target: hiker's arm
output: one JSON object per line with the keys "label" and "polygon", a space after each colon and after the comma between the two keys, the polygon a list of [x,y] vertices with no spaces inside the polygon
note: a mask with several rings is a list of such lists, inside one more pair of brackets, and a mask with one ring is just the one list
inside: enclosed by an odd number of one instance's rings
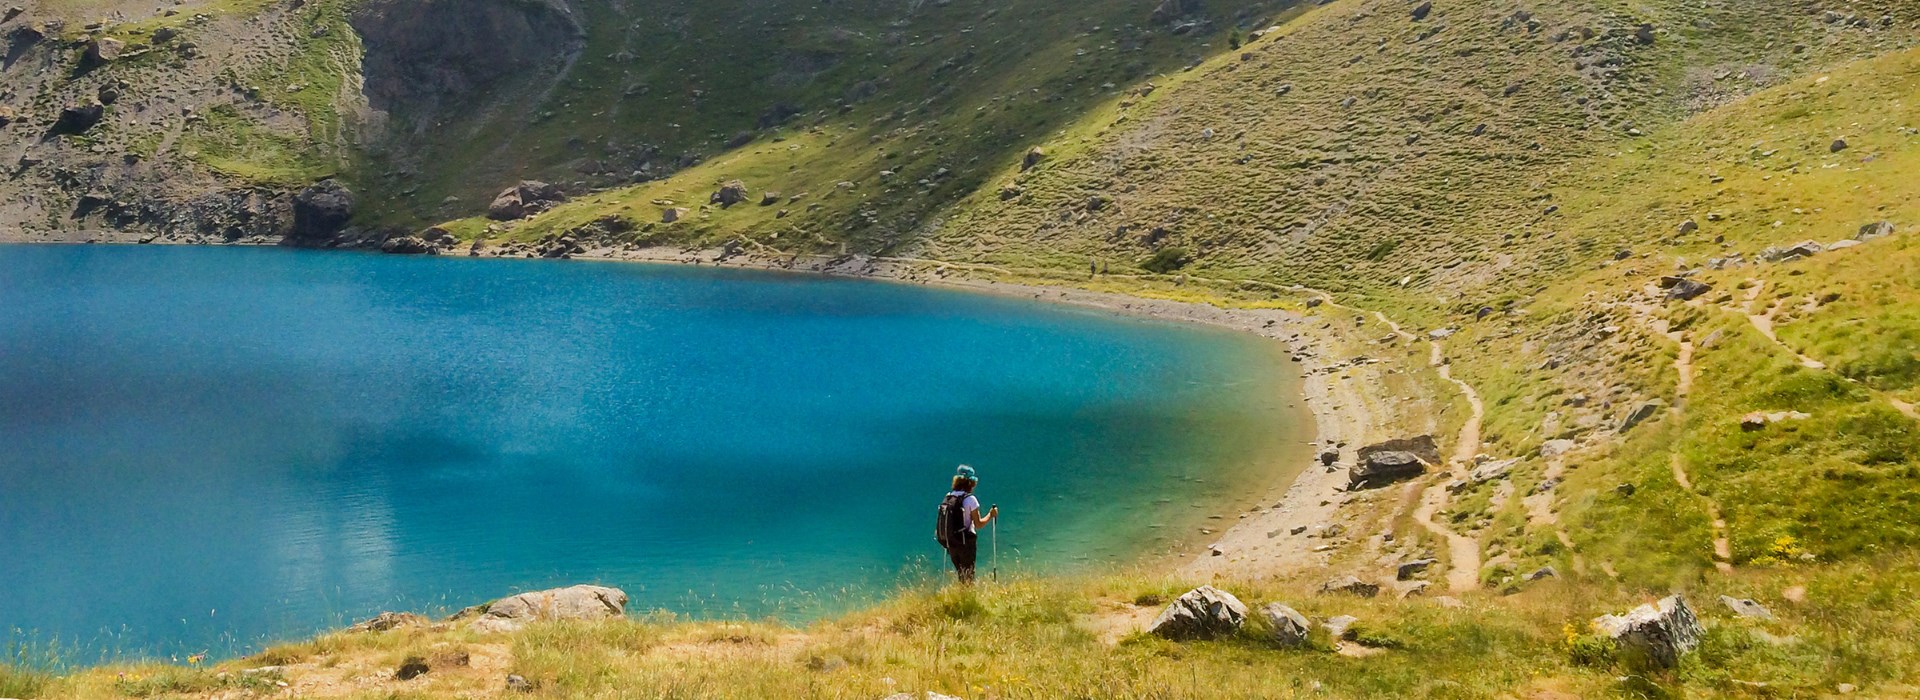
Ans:
{"label": "hiker's arm", "polygon": [[997,506],[993,506],[985,515],[981,515],[977,510],[975,514],[975,527],[985,526],[992,522],[997,516]]}

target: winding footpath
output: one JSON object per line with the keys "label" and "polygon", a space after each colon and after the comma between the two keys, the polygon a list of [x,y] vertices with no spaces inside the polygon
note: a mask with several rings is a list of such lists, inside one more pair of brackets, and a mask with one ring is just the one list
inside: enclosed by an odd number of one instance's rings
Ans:
{"label": "winding footpath", "polygon": [[[1461,593],[1478,589],[1481,564],[1481,551],[1477,539],[1459,534],[1437,521],[1435,517],[1446,505],[1450,495],[1446,485],[1452,480],[1466,478],[1481,445],[1481,428],[1484,417],[1484,405],[1476,391],[1467,383],[1452,376],[1449,363],[1439,342],[1429,338],[1429,363],[1440,377],[1456,386],[1467,401],[1471,410],[1456,439],[1454,453],[1448,464],[1448,479],[1437,480],[1421,493],[1419,504],[1411,515],[1423,528],[1447,542],[1449,555],[1447,578],[1450,592]],[[1407,332],[1379,311],[1372,314],[1399,337],[1411,343],[1419,342],[1419,337]]]}
{"label": "winding footpath", "polygon": [[[1759,313],[1752,312],[1752,306],[1760,297],[1767,283],[1760,279],[1748,279],[1752,285],[1745,296],[1743,307],[1737,311],[1745,316],[1759,333],[1778,348],[1796,358],[1803,367],[1816,370],[1828,370],[1826,364],[1799,351],[1780,340],[1774,326],[1773,312]],[[1834,374],[1841,379],[1860,387],[1879,399],[1885,401],[1896,410],[1910,418],[1920,421],[1920,411],[1914,404],[1903,401],[1889,394],[1865,385],[1851,377],[1836,373]]]}

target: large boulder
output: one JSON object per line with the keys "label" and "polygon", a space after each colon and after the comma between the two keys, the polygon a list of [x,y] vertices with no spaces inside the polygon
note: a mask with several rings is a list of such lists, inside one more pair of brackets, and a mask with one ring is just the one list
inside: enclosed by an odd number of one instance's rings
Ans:
{"label": "large boulder", "polygon": [[1618,649],[1632,660],[1652,668],[1671,668],[1677,665],[1679,658],[1699,647],[1704,632],[1697,617],[1681,596],[1675,595],[1660,600],[1654,604],[1641,606],[1623,615],[1607,615],[1593,620],[1594,629],[1612,640]]}
{"label": "large boulder", "polygon": [[297,239],[312,240],[327,239],[339,233],[348,225],[355,202],[353,192],[335,180],[327,179],[311,185],[296,195],[293,200],[293,228],[290,235]]}
{"label": "large boulder", "polygon": [[88,132],[104,118],[105,105],[97,100],[88,100],[83,102],[72,104],[62,109],[53,129],[53,133],[75,135]]}
{"label": "large boulder", "polygon": [[1159,615],[1149,628],[1151,634],[1167,639],[1178,641],[1219,638],[1234,633],[1244,624],[1247,614],[1247,607],[1231,594],[1209,586],[1201,586],[1181,596]]}
{"label": "large boulder", "polygon": [[1396,482],[1416,478],[1424,474],[1427,464],[1417,453],[1405,451],[1377,451],[1363,456],[1351,471],[1349,477],[1349,489],[1356,490],[1381,487]]}
{"label": "large boulder", "polygon": [[1310,621],[1298,611],[1279,603],[1268,603],[1260,608],[1261,615],[1267,620],[1274,641],[1284,647],[1296,647],[1304,645],[1312,628]]}
{"label": "large boulder", "polygon": [[82,58],[84,63],[89,66],[99,66],[110,62],[119,58],[125,50],[125,43],[117,39],[103,37],[88,41]]}
{"label": "large boulder", "polygon": [[532,622],[563,620],[597,620],[624,617],[628,596],[624,591],[616,588],[588,585],[577,585],[571,587],[524,593],[516,595],[463,611],[456,618],[478,617],[468,625],[473,631],[485,633],[515,631]]}
{"label": "large boulder", "polygon": [[501,192],[491,203],[488,210],[488,218],[500,221],[511,221],[536,215],[567,201],[567,197],[558,186],[538,181],[524,181]]}
{"label": "large boulder", "polygon": [[733,180],[723,184],[710,198],[710,203],[726,208],[748,201],[748,189],[745,183],[739,180]]}

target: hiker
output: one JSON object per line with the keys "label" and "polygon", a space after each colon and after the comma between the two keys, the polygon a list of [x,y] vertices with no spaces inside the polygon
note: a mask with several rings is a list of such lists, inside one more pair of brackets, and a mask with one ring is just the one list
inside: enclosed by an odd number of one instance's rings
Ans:
{"label": "hiker", "polygon": [[952,481],[952,490],[944,498],[939,509],[935,537],[946,550],[962,584],[971,584],[975,577],[975,566],[977,551],[977,529],[991,523],[997,516],[997,505],[992,507],[982,516],[979,501],[972,493],[978,484],[977,474],[971,466],[961,465]]}

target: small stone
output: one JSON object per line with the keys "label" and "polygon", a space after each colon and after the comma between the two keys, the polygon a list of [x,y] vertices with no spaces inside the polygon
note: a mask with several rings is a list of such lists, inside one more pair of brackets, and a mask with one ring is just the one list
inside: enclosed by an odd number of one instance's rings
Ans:
{"label": "small stone", "polygon": [[532,692],[534,688],[533,684],[524,677],[517,674],[509,674],[505,680],[505,684],[508,690],[513,692],[526,693]]}
{"label": "small stone", "polygon": [[1557,571],[1551,566],[1545,566],[1529,574],[1524,578],[1528,581],[1539,581],[1544,579],[1557,577]]}
{"label": "small stone", "polygon": [[1841,152],[1849,148],[1849,143],[1844,139],[1835,139],[1830,146],[1830,152],[1835,153]]}
{"label": "small stone", "polygon": [[1354,625],[1359,621],[1356,617],[1348,615],[1342,615],[1329,618],[1323,622],[1323,627],[1327,629],[1329,636],[1334,639],[1349,639],[1350,635],[1355,632]]}
{"label": "small stone", "polygon": [[1729,596],[1723,595],[1719,599],[1727,608],[1737,615],[1742,617],[1771,620],[1775,619],[1772,613],[1765,607],[1752,599],[1740,599]]}
{"label": "small stone", "polygon": [[1414,21],[1422,21],[1428,17],[1433,9],[1431,2],[1423,2],[1412,9],[1411,16]]}

